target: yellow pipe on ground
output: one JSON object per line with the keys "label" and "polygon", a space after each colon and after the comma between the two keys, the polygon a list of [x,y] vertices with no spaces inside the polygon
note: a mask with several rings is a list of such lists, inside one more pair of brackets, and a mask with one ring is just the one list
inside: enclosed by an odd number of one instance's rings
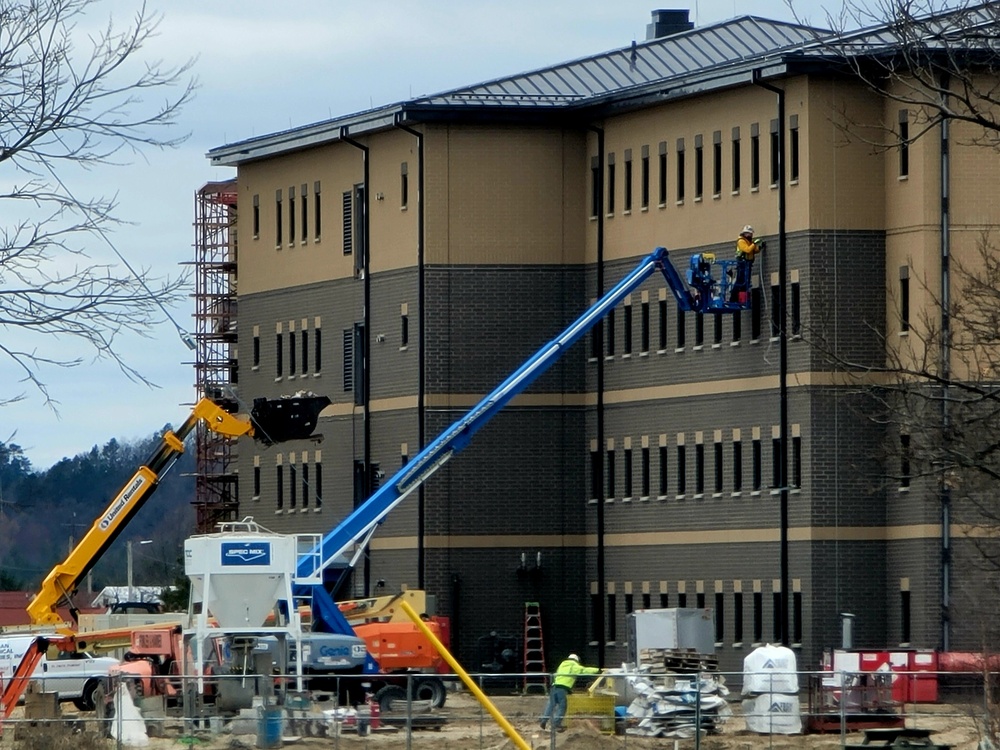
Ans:
{"label": "yellow pipe on ground", "polygon": [[399,604],[403,610],[446,661],[481,704],[490,714],[511,740],[522,750],[531,750],[531,748],[493,704],[435,635],[430,630],[417,613],[405,600]]}

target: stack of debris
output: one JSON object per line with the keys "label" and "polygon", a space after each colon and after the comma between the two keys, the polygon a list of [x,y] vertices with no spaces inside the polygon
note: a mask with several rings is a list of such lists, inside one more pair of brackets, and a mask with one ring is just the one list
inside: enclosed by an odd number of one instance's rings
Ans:
{"label": "stack of debris", "polygon": [[718,672],[718,658],[713,654],[707,654],[699,653],[693,649],[678,649],[644,648],[639,650],[639,670],[655,674],[673,673],[680,674],[689,674],[703,672]]}
{"label": "stack of debris", "polygon": [[644,669],[637,674],[629,674],[626,679],[635,696],[625,713],[631,720],[626,730],[627,734],[642,736],[677,738],[692,738],[698,729],[709,734],[721,733],[720,727],[732,714],[725,697],[729,692],[721,676],[692,674],[654,674]]}

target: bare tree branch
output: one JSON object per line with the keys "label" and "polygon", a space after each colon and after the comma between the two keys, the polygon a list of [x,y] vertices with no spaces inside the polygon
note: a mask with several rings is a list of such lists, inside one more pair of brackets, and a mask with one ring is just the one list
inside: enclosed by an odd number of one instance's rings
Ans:
{"label": "bare tree branch", "polygon": [[[132,274],[91,260],[87,249],[95,239],[111,244],[107,233],[118,224],[114,197],[77,197],[66,184],[72,169],[124,164],[147,148],[173,148],[188,137],[175,131],[178,113],[192,99],[197,82],[190,76],[192,60],[176,65],[141,58],[146,45],[155,35],[160,19],[143,4],[123,26],[110,17],[89,35],[81,29],[98,8],[97,0],[0,0],[0,164],[9,170],[0,194],[2,214],[19,218],[0,227],[0,331],[18,332],[17,341],[38,336],[33,346],[12,345],[0,336],[0,353],[21,373],[20,382],[41,395],[50,407],[56,403],[42,375],[48,367],[72,367],[83,363],[80,356],[59,357],[62,340],[82,341],[98,359],[111,359],[129,379],[149,383],[146,377],[125,360],[116,346],[123,333],[145,335],[162,319],[164,307],[181,298],[187,284],[185,277],[157,279],[144,269]],[[25,397],[23,393],[0,393],[0,405]],[[152,101],[162,92],[168,98]]]}

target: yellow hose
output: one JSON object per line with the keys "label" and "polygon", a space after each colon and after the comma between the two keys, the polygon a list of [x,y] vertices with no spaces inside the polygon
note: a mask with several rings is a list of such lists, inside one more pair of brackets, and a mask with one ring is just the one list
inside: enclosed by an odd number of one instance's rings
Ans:
{"label": "yellow hose", "polygon": [[406,601],[402,601],[400,605],[402,609],[428,639],[462,681],[508,736],[521,750],[531,750],[531,748],[476,684],[468,674],[440,641],[430,630],[420,617]]}

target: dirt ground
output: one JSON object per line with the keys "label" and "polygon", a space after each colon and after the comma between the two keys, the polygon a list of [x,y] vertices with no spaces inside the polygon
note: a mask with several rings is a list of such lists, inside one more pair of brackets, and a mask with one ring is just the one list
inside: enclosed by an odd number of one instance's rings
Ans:
{"label": "dirt ground", "polygon": [[[416,730],[408,743],[405,731],[382,727],[367,736],[359,736],[354,727],[342,727],[339,734],[331,729],[326,737],[312,736],[322,722],[300,722],[299,728],[306,727],[304,734],[294,735],[295,725],[286,725],[283,747],[292,748],[343,748],[350,750],[514,750],[516,746],[470,695],[464,692],[449,695],[447,706],[434,714],[447,720],[439,728]],[[843,746],[839,734],[759,735],[746,731],[738,701],[733,704],[733,717],[722,726],[720,734],[701,737],[700,747],[706,750],[762,750],[800,748],[811,750],[832,750]],[[932,730],[932,740],[938,745],[948,745],[954,750],[976,750],[979,740],[970,707],[955,705],[907,706],[906,726]],[[555,734],[555,746],[583,750],[618,750],[654,748],[696,748],[692,739],[652,738],[612,734],[601,730],[599,720],[575,717],[569,720],[566,732]],[[190,747],[205,750],[240,750],[258,747],[256,734],[213,733],[207,730],[186,733],[181,722],[167,722],[163,737],[150,737],[147,747],[156,750]],[[494,696],[490,699],[531,748],[550,748],[551,735],[539,729],[537,718],[544,705],[544,696]],[[26,726],[15,724],[15,731],[5,731],[0,737],[0,745],[25,750],[94,750],[117,747],[113,740],[101,741],[82,729],[88,724],[76,725],[77,733],[60,741],[45,739]],[[847,745],[862,743],[864,734],[857,732],[845,737]],[[66,710],[66,718],[73,718],[72,711]]]}

